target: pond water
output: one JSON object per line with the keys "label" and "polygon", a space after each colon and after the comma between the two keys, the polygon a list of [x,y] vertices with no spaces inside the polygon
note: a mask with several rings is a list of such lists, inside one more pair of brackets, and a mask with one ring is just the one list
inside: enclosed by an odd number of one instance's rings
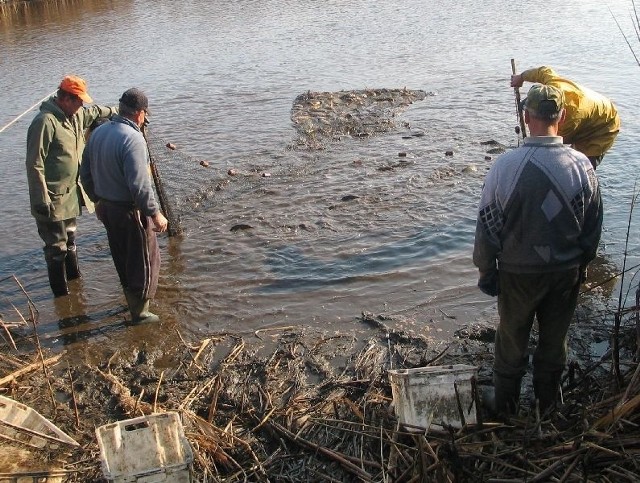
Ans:
{"label": "pond water", "polygon": [[[445,338],[461,326],[496,317],[495,301],[478,292],[471,258],[476,208],[484,176],[490,164],[488,140],[510,147],[518,144],[510,59],[515,57],[519,70],[545,64],[615,100],[624,128],[598,172],[606,204],[605,233],[591,278],[604,280],[622,269],[629,223],[628,269],[639,261],[637,216],[628,217],[639,165],[640,125],[636,111],[640,95],[640,70],[615,22],[614,15],[634,44],[628,1],[566,0],[555,6],[534,8],[525,0],[449,1],[279,0],[170,2],[164,0],[23,2],[0,7],[0,65],[2,76],[0,127],[5,125],[56,88],[62,76],[71,72],[85,77],[95,102],[114,105],[122,92],[135,85],[148,93],[153,113],[151,131],[156,138],[174,143],[183,166],[166,171],[165,184],[179,205],[184,233],[181,237],[160,237],[163,260],[159,292],[153,307],[163,320],[159,327],[123,328],[124,302],[103,229],[92,214],[79,218],[79,250],[84,279],[72,285],[73,296],[52,300],[40,243],[29,209],[24,163],[25,135],[35,109],[0,133],[0,160],[4,181],[0,185],[0,276],[3,292],[19,298],[8,275],[16,275],[38,308],[41,338],[52,346],[77,343],[88,352],[143,339],[165,343],[157,334],[191,334],[231,330],[243,333],[293,326],[325,327],[329,330],[358,330],[357,318],[363,310],[404,319],[411,328]],[[291,149],[297,135],[290,117],[294,99],[301,93],[402,87],[427,91],[428,96],[397,115],[393,129],[367,138],[336,137],[321,150]],[[616,298],[617,286],[611,282],[603,294]],[[245,230],[230,229],[241,224],[252,226]],[[240,174],[229,179],[230,168]]]}

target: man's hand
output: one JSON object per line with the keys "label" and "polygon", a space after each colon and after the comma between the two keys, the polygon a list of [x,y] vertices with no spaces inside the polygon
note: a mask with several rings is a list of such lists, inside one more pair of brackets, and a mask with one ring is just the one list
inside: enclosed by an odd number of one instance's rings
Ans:
{"label": "man's hand", "polygon": [[479,274],[478,286],[482,292],[488,295],[493,297],[499,295],[499,278],[497,269],[493,269],[485,271],[480,271]]}
{"label": "man's hand", "polygon": [[152,229],[156,232],[164,232],[166,231],[168,226],[168,222],[164,215],[159,211],[152,217],[152,220],[154,224],[154,229]]}
{"label": "man's hand", "polygon": [[523,83],[524,82],[521,74],[515,74],[511,76],[511,87],[522,87]]}
{"label": "man's hand", "polygon": [[50,218],[55,209],[53,204],[50,202],[48,203],[42,203],[35,205],[34,206],[34,210],[37,214]]}

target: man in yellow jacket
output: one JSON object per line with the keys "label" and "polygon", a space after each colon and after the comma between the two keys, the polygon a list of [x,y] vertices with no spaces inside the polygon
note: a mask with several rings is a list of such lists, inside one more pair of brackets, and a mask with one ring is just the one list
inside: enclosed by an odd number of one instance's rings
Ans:
{"label": "man in yellow jacket", "polygon": [[521,87],[525,81],[553,86],[563,91],[565,99],[566,118],[559,128],[559,135],[563,137],[565,144],[571,144],[574,148],[587,156],[596,170],[604,155],[613,144],[620,129],[620,120],[616,109],[611,100],[592,90],[567,79],[560,77],[551,67],[544,66],[523,71],[521,74],[511,75],[511,87]]}

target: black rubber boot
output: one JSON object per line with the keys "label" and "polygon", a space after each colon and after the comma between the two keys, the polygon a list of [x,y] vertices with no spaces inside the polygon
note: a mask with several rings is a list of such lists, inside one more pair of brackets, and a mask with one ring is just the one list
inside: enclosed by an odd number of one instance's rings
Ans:
{"label": "black rubber boot", "polygon": [[521,378],[514,378],[501,376],[494,374],[495,400],[495,409],[498,414],[512,415],[516,414],[520,398],[521,384]]}
{"label": "black rubber boot", "polygon": [[58,297],[68,295],[69,291],[68,289],[65,265],[64,259],[62,260],[53,260],[47,261],[47,265],[49,281],[54,297]]}
{"label": "black rubber boot", "polygon": [[68,281],[78,279],[76,278],[81,278],[81,273],[79,269],[77,253],[77,249],[76,245],[72,245],[67,247],[67,251],[65,260],[66,276]]}
{"label": "black rubber boot", "polygon": [[556,371],[556,372],[540,374],[534,374],[533,383],[535,396],[539,406],[540,413],[544,414],[554,407],[558,400],[562,371]]}

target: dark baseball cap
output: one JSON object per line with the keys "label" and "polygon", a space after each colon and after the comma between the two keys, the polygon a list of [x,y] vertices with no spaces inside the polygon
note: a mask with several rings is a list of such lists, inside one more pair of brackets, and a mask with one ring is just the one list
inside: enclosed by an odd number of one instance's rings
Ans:
{"label": "dark baseball cap", "polygon": [[528,92],[527,96],[522,102],[522,108],[528,111],[535,116],[554,120],[558,118],[564,106],[565,101],[563,92],[559,89],[553,86],[538,84],[534,84]]}
{"label": "dark baseball cap", "polygon": [[119,102],[123,104],[136,111],[144,110],[148,114],[150,114],[148,103],[148,99],[146,95],[140,89],[136,88],[131,88],[124,92],[119,100]]}

